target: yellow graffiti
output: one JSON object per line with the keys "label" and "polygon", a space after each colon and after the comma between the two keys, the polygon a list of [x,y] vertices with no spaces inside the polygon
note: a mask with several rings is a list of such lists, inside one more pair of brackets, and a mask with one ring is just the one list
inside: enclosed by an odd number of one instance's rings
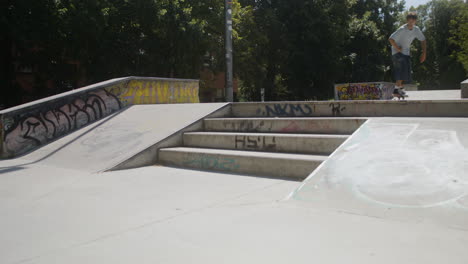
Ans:
{"label": "yellow graffiti", "polygon": [[109,88],[109,92],[115,94],[121,101],[124,105],[147,104],[185,103],[199,103],[198,88],[198,81],[186,81],[164,80],[130,80],[125,86],[117,86]]}
{"label": "yellow graffiti", "polygon": [[380,89],[377,84],[371,83],[355,83],[351,84],[346,84],[336,85],[335,87],[338,99],[341,100],[373,100],[380,99],[382,95]]}

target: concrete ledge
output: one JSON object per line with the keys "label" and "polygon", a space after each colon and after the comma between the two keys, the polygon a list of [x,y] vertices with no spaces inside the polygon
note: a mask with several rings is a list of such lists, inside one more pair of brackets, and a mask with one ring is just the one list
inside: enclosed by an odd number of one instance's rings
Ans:
{"label": "concrete ledge", "polygon": [[268,153],[248,151],[217,149],[195,148],[178,147],[176,148],[166,148],[159,151],[159,160],[161,164],[168,166],[189,168],[203,170],[217,171],[240,174],[248,174],[268,177],[289,178],[302,180],[323,162],[328,156],[278,153]]}
{"label": "concrete ledge", "polygon": [[465,81],[461,83],[461,98],[468,98],[468,79],[466,80]]}
{"label": "concrete ledge", "polygon": [[305,154],[328,155],[337,149],[349,136],[343,135],[309,134],[273,133],[250,133],[228,132],[189,132],[184,134],[183,139],[183,145],[187,147],[206,148],[223,149],[252,151],[269,152]]}
{"label": "concrete ledge", "polygon": [[401,101],[383,101],[378,100],[374,101],[320,101],[296,102],[234,103],[232,109],[234,116],[239,117],[468,117],[468,100],[441,100]]}
{"label": "concrete ledge", "polygon": [[142,104],[187,103],[199,103],[198,90],[198,80],[189,80],[145,77],[126,77],[106,81],[18,106],[0,111],[0,158],[12,158],[25,153],[79,129],[120,110],[128,106]]}

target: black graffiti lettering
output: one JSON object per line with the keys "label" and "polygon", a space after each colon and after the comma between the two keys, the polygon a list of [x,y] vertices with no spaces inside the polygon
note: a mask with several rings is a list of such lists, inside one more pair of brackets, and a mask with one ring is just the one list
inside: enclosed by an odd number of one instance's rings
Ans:
{"label": "black graffiti lettering", "polygon": [[264,112],[260,109],[257,110],[257,113],[264,113],[265,116],[310,116],[313,112],[312,108],[308,105],[304,104],[276,104],[272,105],[265,105],[264,108]]}
{"label": "black graffiti lettering", "polygon": [[267,143],[266,141],[266,137],[263,137],[263,145],[265,149],[265,150],[270,151],[276,150],[276,137],[272,137],[271,143]]}
{"label": "black graffiti lettering", "polygon": [[270,137],[268,136],[235,136],[235,148],[238,149],[250,149],[257,150],[274,151],[276,148],[276,137],[271,137],[271,139],[269,143],[268,137],[269,139]]}
{"label": "black graffiti lettering", "polygon": [[40,122],[35,122],[27,121],[26,124],[22,124],[21,126],[23,127],[24,125],[27,126],[26,132],[24,133],[23,138],[26,139],[32,140],[37,146],[41,144],[40,140],[37,139],[32,136],[29,135],[32,133],[34,133],[36,127],[40,126]]}
{"label": "black graffiti lettering", "polygon": [[251,139],[251,137],[247,137],[247,143],[248,141],[247,148],[250,148],[255,149],[259,148],[259,146],[257,140],[258,140],[257,138]]}
{"label": "black graffiti lettering", "polygon": [[295,113],[299,113],[304,116],[312,114],[312,108],[308,105],[304,105],[296,104],[298,105],[289,104],[290,109],[290,113],[293,115],[295,115]]}
{"label": "black graffiti lettering", "polygon": [[239,147],[239,145],[242,149],[245,145],[245,136],[240,136],[236,135],[235,138],[235,148],[238,149]]}
{"label": "black graffiti lettering", "polygon": [[329,106],[332,110],[332,115],[335,116],[340,116],[342,111],[346,110],[346,107],[340,107],[342,106],[338,103],[339,104],[330,103]]}
{"label": "black graffiti lettering", "polygon": [[46,143],[100,119],[112,113],[121,109],[122,104],[116,97],[104,89],[95,91],[62,100],[62,104],[58,103],[50,104],[38,108],[34,111],[22,112],[14,113],[13,116],[9,116],[13,121],[11,126],[5,131],[5,144],[8,152],[15,153],[23,153],[33,148]]}

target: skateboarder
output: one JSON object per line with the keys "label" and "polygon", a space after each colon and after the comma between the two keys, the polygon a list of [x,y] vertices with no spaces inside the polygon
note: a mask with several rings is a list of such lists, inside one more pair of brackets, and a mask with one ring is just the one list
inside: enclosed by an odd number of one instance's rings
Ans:
{"label": "skateboarder", "polygon": [[402,26],[390,36],[389,41],[392,47],[392,56],[394,76],[396,82],[393,94],[395,97],[402,98],[407,97],[406,93],[403,87],[403,82],[411,83],[411,67],[410,48],[412,41],[416,38],[421,42],[422,50],[422,54],[419,61],[422,63],[426,60],[426,49],[427,51],[426,39],[419,27],[416,26],[417,16],[416,12],[409,12],[406,18],[407,22],[406,24]]}

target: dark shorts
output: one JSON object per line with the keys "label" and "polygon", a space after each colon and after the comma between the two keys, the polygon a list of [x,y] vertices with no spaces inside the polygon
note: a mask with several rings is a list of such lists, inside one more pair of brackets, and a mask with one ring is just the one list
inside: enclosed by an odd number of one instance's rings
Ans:
{"label": "dark shorts", "polygon": [[405,55],[401,53],[397,53],[392,56],[393,66],[393,70],[395,81],[402,80],[407,83],[411,83],[412,82],[411,73],[411,57],[407,55]]}

